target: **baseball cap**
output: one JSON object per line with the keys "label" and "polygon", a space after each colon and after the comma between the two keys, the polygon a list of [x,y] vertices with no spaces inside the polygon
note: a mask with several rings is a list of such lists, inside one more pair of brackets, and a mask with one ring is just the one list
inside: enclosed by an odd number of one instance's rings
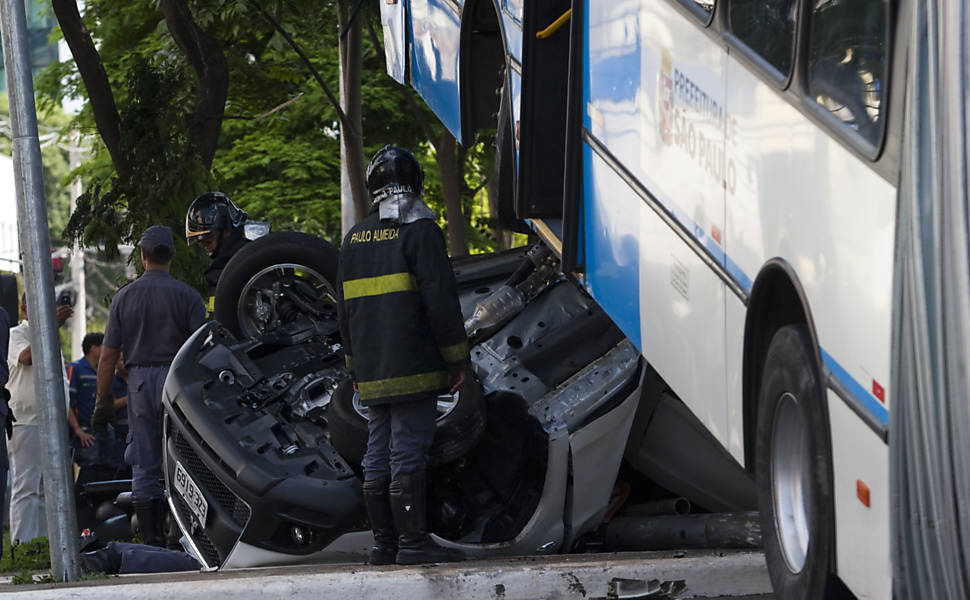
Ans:
{"label": "baseball cap", "polygon": [[157,225],[148,227],[144,232],[139,243],[140,247],[150,252],[163,248],[167,249],[170,253],[174,253],[174,237],[171,229],[166,226]]}

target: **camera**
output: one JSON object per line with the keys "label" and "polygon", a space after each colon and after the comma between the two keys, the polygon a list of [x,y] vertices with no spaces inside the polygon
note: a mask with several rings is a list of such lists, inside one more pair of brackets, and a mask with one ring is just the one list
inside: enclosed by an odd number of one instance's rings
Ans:
{"label": "camera", "polygon": [[60,291],[57,297],[57,306],[74,306],[74,297],[70,289],[64,289]]}

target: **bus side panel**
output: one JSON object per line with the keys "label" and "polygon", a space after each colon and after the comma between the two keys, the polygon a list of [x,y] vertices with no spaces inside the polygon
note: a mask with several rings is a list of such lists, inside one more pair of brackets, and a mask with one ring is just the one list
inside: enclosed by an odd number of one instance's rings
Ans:
{"label": "bus side panel", "polygon": [[726,357],[726,389],[724,397],[726,405],[728,427],[726,449],[740,464],[753,473],[755,464],[745,464],[745,435],[749,433],[744,431],[743,371],[744,351],[744,336],[747,308],[738,297],[732,294],[725,294],[725,305],[726,323],[725,327]]}
{"label": "bus side panel", "polygon": [[891,315],[896,189],[874,171],[870,163],[856,158],[819,126],[789,104],[779,93],[730,56],[728,60],[728,147],[729,172],[737,172],[736,184],[728,187],[725,245],[729,255],[752,280],[767,260],[780,256],[795,270],[806,296],[822,351],[833,359],[825,363],[844,384],[859,391],[860,401],[875,408],[882,417],[888,418]]}
{"label": "bus side panel", "polygon": [[642,352],[640,316],[639,277],[640,212],[645,208],[642,202],[602,159],[596,156],[588,145],[584,145],[584,179],[586,284],[590,294],[638,349]]}
{"label": "bus side panel", "polygon": [[[766,261],[778,256],[791,266],[803,291],[827,373],[849,390],[858,403],[884,424],[888,420],[891,338],[891,313],[896,189],[876,173],[868,162],[859,159],[834,140],[829,132],[790,105],[774,87],[764,82],[734,57],[728,57],[728,113],[727,158],[737,179],[728,187],[725,244],[729,257],[753,280]],[[836,396],[829,392],[829,402],[836,500],[837,562],[840,575],[858,597],[885,597],[881,590],[889,584],[887,488],[884,484],[887,450],[885,442]],[[862,506],[856,498],[856,480],[870,482],[870,510]]]}
{"label": "bus side panel", "polygon": [[[840,457],[834,463],[834,492],[836,521],[837,570],[840,578],[860,598],[891,599],[892,579],[890,553],[890,526],[889,449],[851,411],[841,398],[829,391],[829,409],[833,456]],[[871,507],[865,507],[859,495],[866,495]]]}
{"label": "bus side panel", "polygon": [[[664,0],[625,0],[597,4],[587,11],[586,76],[584,83],[585,122],[589,133],[653,197],[660,211],[673,217],[673,226],[694,240],[718,265],[725,265],[720,240],[724,214],[723,165],[723,102],[725,58],[723,50]],[[724,447],[729,445],[730,431],[741,425],[728,425],[725,401],[724,284],[664,220],[601,160],[587,161],[584,206],[587,281],[592,294],[687,405]],[[638,310],[625,299],[638,295]],[[627,198],[636,198],[641,206],[635,208]]]}
{"label": "bus side panel", "polygon": [[460,17],[451,0],[410,0],[411,54],[411,84],[442,123],[460,143],[462,142],[460,108],[458,63],[460,40]]}
{"label": "bus side panel", "polygon": [[724,422],[724,286],[717,277],[657,214],[640,199],[606,162],[586,146],[586,230],[587,288],[590,293],[704,424],[723,445],[728,433]]}

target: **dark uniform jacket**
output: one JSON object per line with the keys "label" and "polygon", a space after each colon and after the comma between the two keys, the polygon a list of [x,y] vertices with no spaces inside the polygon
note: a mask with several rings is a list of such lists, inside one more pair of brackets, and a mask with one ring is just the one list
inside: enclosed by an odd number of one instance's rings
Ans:
{"label": "dark uniform jacket", "polygon": [[443,392],[448,389],[448,368],[464,367],[469,361],[469,352],[452,267],[447,255],[442,232],[432,220],[424,219],[401,225],[390,221],[380,222],[378,213],[374,212],[351,230],[343,241],[337,288],[340,325],[348,370],[357,383],[363,405],[408,401]]}
{"label": "dark uniform jacket", "polygon": [[207,314],[211,314],[214,310],[214,301],[217,285],[223,271],[230,260],[249,240],[245,237],[241,228],[235,230],[222,242],[221,247],[212,259],[210,266],[205,270],[204,275],[206,281],[208,294],[206,308]]}

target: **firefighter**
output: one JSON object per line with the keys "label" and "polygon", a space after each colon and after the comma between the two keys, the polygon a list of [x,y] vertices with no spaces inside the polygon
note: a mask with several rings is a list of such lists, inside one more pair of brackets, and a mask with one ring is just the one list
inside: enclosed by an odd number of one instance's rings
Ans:
{"label": "firefighter", "polygon": [[370,215],[348,232],[343,242],[337,287],[340,323],[347,366],[362,404],[368,408],[368,443],[362,463],[364,473],[363,498],[376,540],[370,556],[371,564],[413,564],[464,560],[463,552],[437,545],[426,532],[426,464],[436,425],[438,395],[449,390],[453,394],[463,382],[470,360],[454,274],[446,251],[444,239],[431,210],[421,201],[423,173],[414,155],[397,146],[386,146],[374,156],[367,170],[367,186],[373,202]]}
{"label": "firefighter", "polygon": [[207,285],[207,314],[211,316],[214,309],[215,293],[220,276],[231,258],[249,241],[245,236],[244,231],[247,214],[232,201],[227,194],[219,192],[208,192],[197,197],[190,205],[186,214],[185,235],[188,244],[198,243],[213,260],[204,273]]}

